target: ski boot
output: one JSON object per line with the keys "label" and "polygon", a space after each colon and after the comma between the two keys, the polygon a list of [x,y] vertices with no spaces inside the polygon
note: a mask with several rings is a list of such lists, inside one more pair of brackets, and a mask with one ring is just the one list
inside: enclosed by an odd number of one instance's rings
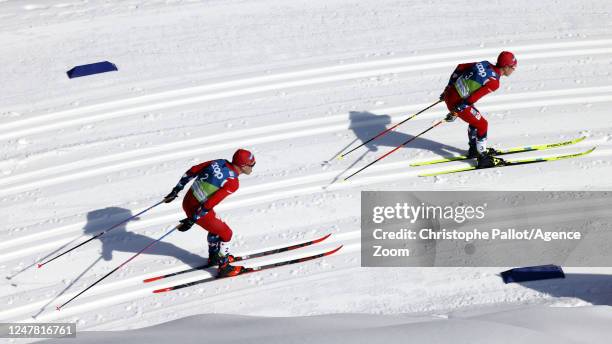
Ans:
{"label": "ski boot", "polygon": [[477,129],[474,127],[470,125],[468,128],[468,139],[469,149],[466,156],[471,159],[478,158],[479,154],[477,142]]}
{"label": "ski boot", "polygon": [[476,168],[478,169],[485,168],[489,168],[502,165],[506,163],[503,159],[497,157],[494,155],[500,153],[492,148],[487,148],[487,139],[486,134],[485,136],[476,140],[475,146],[478,153],[478,162]]}
{"label": "ski boot", "polygon": [[476,145],[470,143],[469,149],[467,153],[466,157],[470,159],[478,158],[479,156],[479,154]]}
{"label": "ski boot", "polygon": [[233,255],[228,255],[227,257],[223,257],[221,256],[217,253],[218,254],[214,254],[208,257],[208,260],[207,265],[210,266],[216,266],[221,264],[224,258],[227,258],[228,262],[234,262],[235,260]]}
{"label": "ski boot", "polygon": [[241,266],[233,266],[229,264],[233,261],[233,256],[229,254],[229,249],[230,245],[229,242],[220,242],[220,246],[219,251],[217,255],[219,260],[218,263],[218,271],[217,278],[229,277],[238,275],[238,274],[242,273],[245,268]]}
{"label": "ski boot", "polygon": [[229,261],[226,262],[221,264],[220,263],[218,271],[217,278],[230,277],[238,275],[243,272],[245,268],[241,266],[234,266],[229,264]]}
{"label": "ski boot", "polygon": [[[477,145],[478,144],[474,143],[470,142],[468,151],[466,156],[471,159],[476,158],[477,158],[481,155],[478,150]],[[494,156],[500,154],[500,151],[497,150],[493,148],[486,148],[485,152],[483,153],[486,155]]]}
{"label": "ski boot", "polygon": [[224,258],[226,258],[229,263],[231,263],[235,261],[234,257],[233,255],[229,255],[226,257],[221,256],[219,253],[208,256],[208,260],[207,265],[210,266],[216,266],[221,264]]}
{"label": "ski boot", "polygon": [[493,148],[487,148],[486,153],[487,155],[491,155],[492,156],[500,154],[500,151],[497,150]]}
{"label": "ski boot", "polygon": [[489,154],[487,152],[478,156],[478,160],[477,169],[488,168],[504,165],[507,162],[501,158],[499,158]]}
{"label": "ski boot", "polygon": [[[208,259],[207,266],[217,266],[221,262],[221,258],[220,251],[221,241],[218,235],[216,235],[209,233],[207,237],[208,245]],[[234,261],[234,256],[228,254],[227,257],[230,263]]]}

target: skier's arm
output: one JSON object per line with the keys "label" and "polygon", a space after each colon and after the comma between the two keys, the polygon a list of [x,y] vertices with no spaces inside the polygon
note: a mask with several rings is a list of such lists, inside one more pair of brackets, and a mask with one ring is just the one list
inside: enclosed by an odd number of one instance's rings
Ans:
{"label": "skier's arm", "polygon": [[234,178],[230,178],[225,181],[222,187],[218,190],[209,198],[204,202],[203,206],[207,209],[212,209],[219,203],[228,196],[237,191],[239,184],[238,179]]}
{"label": "skier's arm", "polygon": [[211,160],[203,163],[193,166],[184,174],[176,185],[168,195],[164,198],[164,202],[169,203],[177,197],[179,192],[196,176],[205,168],[211,164]]}
{"label": "skier's arm", "polygon": [[482,87],[477,90],[466,99],[465,102],[469,105],[473,104],[479,100],[481,98],[487,94],[493,92],[499,88],[499,83],[498,79],[490,78]]}
{"label": "skier's arm", "polygon": [[193,166],[187,171],[185,173],[181,178],[175,187],[175,188],[179,188],[179,191],[183,189],[187,183],[196,176],[204,169],[210,165],[212,161],[208,161],[203,163]]}
{"label": "skier's arm", "polygon": [[205,215],[225,198],[230,195],[238,189],[239,183],[237,179],[233,178],[228,178],[225,182],[220,189],[219,189],[201,205],[197,210],[194,216],[193,220],[196,221],[201,217]]}

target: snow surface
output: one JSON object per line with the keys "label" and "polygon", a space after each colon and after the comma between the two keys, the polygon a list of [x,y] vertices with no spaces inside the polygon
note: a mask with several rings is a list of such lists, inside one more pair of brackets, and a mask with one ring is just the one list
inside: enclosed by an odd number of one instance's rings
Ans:
{"label": "snow surface", "polygon": [[[568,279],[505,286],[497,275],[501,268],[359,268],[360,190],[612,190],[612,82],[612,4],[608,1],[490,1],[467,7],[464,1],[334,0],[150,0],[109,1],[105,0],[0,0],[0,27],[2,94],[0,105],[0,271],[5,278],[0,286],[0,321],[77,321],[79,331],[118,331],[163,324],[179,331],[184,326],[205,328],[209,322],[252,321],[287,331],[282,337],[302,341],[323,337],[320,333],[304,334],[303,329],[348,333],[356,343],[384,332],[393,338],[420,338],[442,333],[450,341],[463,335],[485,336],[495,322],[501,334],[511,326],[531,341],[541,337],[515,322],[533,318],[534,330],[567,342],[599,343],[611,330],[594,325],[610,319],[612,295],[611,268],[567,268]],[[218,207],[218,211],[234,230],[234,252],[247,252],[334,233],[326,243],[301,250],[298,254],[319,252],[344,244],[342,251],[324,259],[158,295],[151,290],[208,276],[210,272],[197,272],[148,285],[142,279],[199,263],[206,257],[204,232],[175,233],[60,311],[54,309],[171,228],[183,216],[179,202],[163,205],[39,270],[34,264],[153,204],[170,191],[184,171],[196,162],[230,156],[237,147],[250,148],[258,157],[253,175],[241,177],[241,189]],[[407,168],[407,162],[465,150],[465,125],[459,121],[439,127],[344,184],[338,181],[426,127],[446,113],[441,105],[413,119],[396,131],[339,162],[333,158],[338,152],[435,101],[456,63],[494,58],[501,49],[513,50],[520,64],[513,76],[503,79],[499,90],[478,103],[490,122],[489,141],[503,147],[559,141],[586,135],[589,139],[557,152],[576,152],[598,145],[586,158],[421,179],[416,175],[439,167]],[[70,80],[65,73],[72,66],[104,60],[115,63],[120,71]],[[428,320],[477,311],[472,320]],[[353,330],[366,322],[379,326],[371,332]],[[325,315],[330,318],[279,318]],[[114,338],[135,338],[120,331]],[[254,264],[268,262],[273,258],[248,262]],[[296,251],[279,257],[298,256]],[[587,325],[577,319],[593,319]]]}

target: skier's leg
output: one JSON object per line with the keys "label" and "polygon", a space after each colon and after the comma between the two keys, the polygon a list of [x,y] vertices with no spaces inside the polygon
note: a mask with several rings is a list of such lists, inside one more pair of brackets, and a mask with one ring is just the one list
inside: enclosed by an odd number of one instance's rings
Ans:
{"label": "skier's leg", "polygon": [[477,146],[476,148],[477,142],[477,130],[475,126],[469,125],[468,128],[468,134],[469,148],[467,156],[471,158],[476,158],[478,155]]}
{"label": "skier's leg", "polygon": [[211,235],[218,237],[218,249],[215,255],[209,256],[209,264],[213,265],[217,264],[219,266],[218,277],[223,277],[234,276],[238,274],[242,271],[243,267],[229,265],[233,261],[233,257],[230,253],[230,243],[233,233],[229,226],[219,218],[217,217],[215,212],[212,210],[204,216],[199,219],[196,223],[208,231],[210,236]]}
{"label": "skier's leg", "polygon": [[[208,265],[217,265],[219,262],[219,253],[220,245],[223,239],[227,241],[231,240],[232,232],[228,225],[218,218],[212,209],[208,214],[200,218],[196,222],[198,225],[209,232],[207,236],[208,248]],[[190,191],[188,191],[183,201],[183,208],[187,217],[192,218],[197,210],[200,206],[200,203]]]}
{"label": "skier's leg", "polygon": [[468,138],[471,146],[475,139],[476,148],[479,154],[484,154],[487,149],[487,142],[488,122],[475,107],[467,105],[461,105],[456,110],[456,115],[469,124],[468,134]]}
{"label": "skier's leg", "polygon": [[233,232],[225,222],[218,218],[214,210],[212,210],[204,216],[197,220],[197,224],[209,232],[207,238],[209,250],[209,254],[208,265],[220,265],[226,262],[226,260],[232,261],[231,257],[228,252],[229,247],[226,243],[225,251],[221,250],[224,242],[229,243],[232,237]]}
{"label": "skier's leg", "polygon": [[[473,156],[478,158],[478,168],[486,168],[505,163],[504,160],[493,156],[494,152],[492,149],[488,149],[487,146],[488,121],[483,117],[477,109],[472,106],[463,105],[458,108],[457,115],[463,120],[469,124],[468,135],[470,142],[470,151],[468,151],[468,156]],[[475,148],[473,145],[475,142]]]}
{"label": "skier's leg", "polygon": [[196,223],[200,226],[206,230],[211,234],[218,236],[221,241],[229,242],[233,235],[231,228],[217,216],[214,210],[210,210],[207,214],[199,218]]}
{"label": "skier's leg", "polygon": [[185,213],[188,218],[192,218],[199,207],[200,206],[200,202],[196,199],[191,190],[188,190],[183,200],[182,206]]}
{"label": "skier's leg", "polygon": [[[232,231],[227,224],[218,218],[214,210],[210,210],[207,214],[199,218],[196,222],[199,226],[208,231],[212,236],[208,236],[209,241],[214,238],[215,234],[222,241],[230,241],[232,237]],[[200,206],[200,203],[191,192],[188,192],[183,201],[183,208],[187,217],[192,218],[197,210]]]}
{"label": "skier's leg", "polygon": [[209,252],[209,256],[213,254],[217,254],[219,251],[220,244],[221,240],[218,235],[209,232],[207,236],[207,240]]}
{"label": "skier's leg", "polygon": [[221,242],[221,240],[218,235],[209,232],[207,236],[208,250],[208,265],[216,265],[218,264],[218,260]]}

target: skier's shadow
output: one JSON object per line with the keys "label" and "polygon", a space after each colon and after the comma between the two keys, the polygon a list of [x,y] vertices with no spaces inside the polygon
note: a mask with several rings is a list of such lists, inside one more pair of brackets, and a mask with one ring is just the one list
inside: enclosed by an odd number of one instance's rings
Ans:
{"label": "skier's shadow", "polygon": [[[99,238],[101,242],[102,246],[101,258],[109,262],[113,257],[113,252],[131,252],[136,253],[156,239],[143,235],[126,231],[125,224],[122,224]],[[131,210],[118,207],[109,207],[87,213],[87,223],[84,228],[84,234],[89,235],[96,235],[114,224],[132,216]],[[201,264],[205,258],[176,246],[170,243],[159,241],[142,254],[174,257],[186,264],[195,267]],[[136,218],[131,221],[140,220]]]}
{"label": "skier's shadow", "polygon": [[[355,134],[357,142],[365,142],[388,128],[391,123],[391,117],[388,115],[378,115],[365,111],[351,111],[349,114],[350,125],[349,127]],[[333,183],[338,180],[340,176],[356,165],[370,152],[377,152],[380,148],[385,147],[394,148],[415,137],[414,136],[396,131],[400,128],[396,128],[382,136],[364,145],[360,150],[365,150],[358,158],[339,175],[335,177]],[[449,156],[455,154],[464,154],[467,150],[460,148],[440,143],[439,142],[419,137],[410,142],[406,148],[428,150],[440,156]],[[422,127],[418,132],[427,129]],[[350,147],[346,147],[343,151],[346,151]]]}
{"label": "skier's shadow", "polygon": [[[101,256],[97,257],[94,261],[77,276],[57,295],[47,303],[41,307],[39,311],[31,317],[35,319],[39,315],[51,304],[64,294],[101,260],[110,261],[113,256],[113,252],[138,252],[144,247],[156,239],[139,234],[126,231],[125,224],[121,224],[98,238],[102,244],[102,251]],[[131,210],[118,207],[108,207],[87,213],[87,222],[83,230],[85,235],[89,235],[94,236],[108,229],[114,225],[132,216]],[[142,253],[145,254],[167,256],[174,257],[193,267],[201,265],[205,258],[180,248],[172,244],[160,241]],[[138,216],[130,221],[139,220]]]}

